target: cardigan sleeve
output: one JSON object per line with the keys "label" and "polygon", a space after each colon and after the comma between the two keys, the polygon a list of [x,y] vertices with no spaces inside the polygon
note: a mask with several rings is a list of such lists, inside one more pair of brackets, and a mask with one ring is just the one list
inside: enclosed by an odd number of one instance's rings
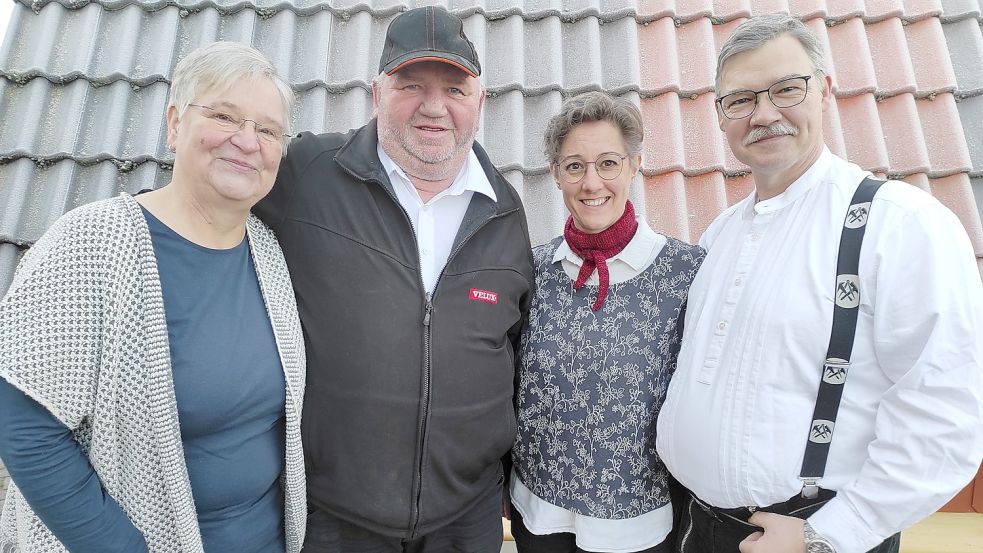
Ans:
{"label": "cardigan sleeve", "polygon": [[83,207],[63,216],[24,255],[7,292],[0,302],[0,376],[43,406],[69,429],[76,430],[93,410],[103,335],[105,299],[111,272],[105,259],[105,240]]}
{"label": "cardigan sleeve", "polygon": [[113,498],[105,492],[97,475],[70,431],[42,406],[4,380],[0,378],[0,455],[15,484],[40,519],[68,550],[132,553],[149,551],[143,536],[135,527]]}

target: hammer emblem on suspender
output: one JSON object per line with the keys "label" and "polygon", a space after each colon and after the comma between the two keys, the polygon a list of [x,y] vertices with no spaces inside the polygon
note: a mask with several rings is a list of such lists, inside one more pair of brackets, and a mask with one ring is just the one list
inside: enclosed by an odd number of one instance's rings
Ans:
{"label": "hammer emblem on suspender", "polygon": [[848,211],[844,226],[847,228],[854,229],[866,225],[870,207],[870,202],[865,202],[863,203],[855,204],[851,205]]}
{"label": "hammer emblem on suspender", "polygon": [[826,420],[818,419],[813,421],[812,428],[810,432],[810,441],[817,443],[829,443],[832,437],[834,424],[832,421]]}
{"label": "hammer emblem on suspender", "polygon": [[858,279],[857,275],[844,274],[837,276],[837,280],[835,296],[835,302],[837,306],[844,308],[856,308],[859,304],[859,294]]}

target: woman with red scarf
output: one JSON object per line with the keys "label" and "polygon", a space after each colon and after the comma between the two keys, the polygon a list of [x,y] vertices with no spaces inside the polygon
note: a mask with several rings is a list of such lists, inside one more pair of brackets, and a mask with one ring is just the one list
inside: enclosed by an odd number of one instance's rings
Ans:
{"label": "woman with red scarf", "polygon": [[705,254],[700,248],[654,232],[642,218],[637,218],[628,194],[641,165],[642,121],[638,108],[630,101],[591,91],[568,100],[549,122],[543,139],[552,174],[570,215],[562,235],[534,249],[537,289],[521,344],[517,395],[518,429],[510,487],[512,532],[520,553],[632,552],[669,553],[673,516],[666,470],[654,447],[656,420],[676,365],[688,288]]}

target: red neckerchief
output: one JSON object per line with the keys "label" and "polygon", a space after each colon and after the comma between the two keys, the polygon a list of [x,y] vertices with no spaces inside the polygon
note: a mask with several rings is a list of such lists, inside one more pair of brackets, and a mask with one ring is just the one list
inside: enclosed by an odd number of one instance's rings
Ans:
{"label": "red neckerchief", "polygon": [[575,290],[581,288],[596,268],[598,272],[599,285],[597,298],[592,307],[593,312],[599,310],[606,299],[609,283],[609,274],[606,260],[620,252],[630,242],[638,227],[632,203],[627,201],[623,215],[607,229],[595,234],[585,233],[575,227],[572,216],[567,220],[564,230],[564,237],[571,250],[583,260],[578,276],[573,285]]}

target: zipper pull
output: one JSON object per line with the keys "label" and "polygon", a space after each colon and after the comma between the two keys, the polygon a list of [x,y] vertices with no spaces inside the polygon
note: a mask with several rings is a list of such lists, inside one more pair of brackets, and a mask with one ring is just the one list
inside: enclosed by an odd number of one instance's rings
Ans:
{"label": "zipper pull", "polygon": [[431,315],[433,308],[432,303],[428,300],[426,304],[425,315],[424,314],[423,325],[429,328],[430,324]]}

